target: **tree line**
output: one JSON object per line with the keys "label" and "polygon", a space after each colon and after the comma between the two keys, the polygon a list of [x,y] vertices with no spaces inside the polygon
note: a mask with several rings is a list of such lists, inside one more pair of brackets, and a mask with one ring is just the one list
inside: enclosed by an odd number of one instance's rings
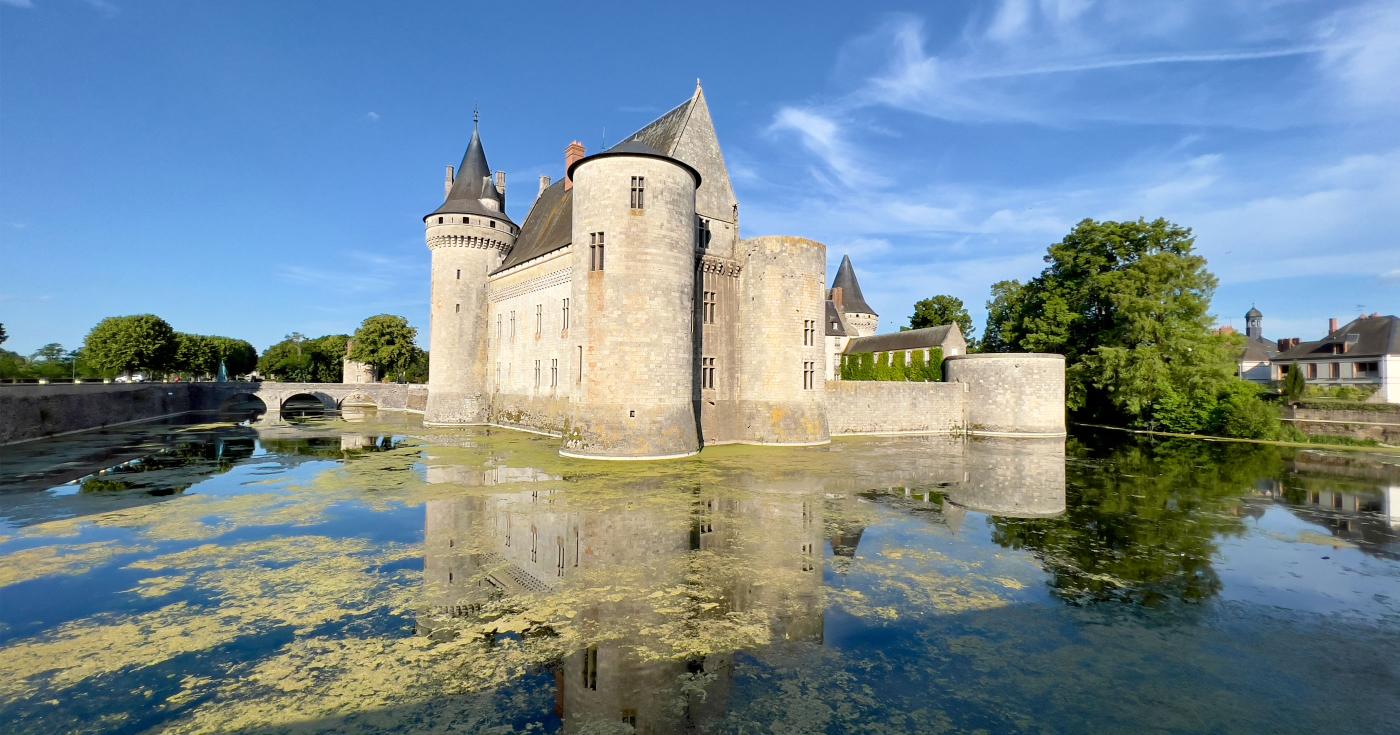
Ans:
{"label": "tree line", "polygon": [[[49,343],[27,357],[0,348],[0,380],[106,379],[140,373],[172,380],[208,380],[223,375],[233,378],[255,374],[272,379],[299,382],[343,382],[342,361],[352,340],[349,358],[372,365],[378,378],[408,382],[426,382],[428,354],[414,344],[418,331],[399,315],[378,315],[367,318],[353,336],[341,334],[310,339],[296,331],[260,356],[252,344],[243,339],[178,332],[167,321],[153,314],[106,317],[91,329],[80,348],[69,350],[59,343]],[[0,345],[8,339],[4,325],[0,323]]]}

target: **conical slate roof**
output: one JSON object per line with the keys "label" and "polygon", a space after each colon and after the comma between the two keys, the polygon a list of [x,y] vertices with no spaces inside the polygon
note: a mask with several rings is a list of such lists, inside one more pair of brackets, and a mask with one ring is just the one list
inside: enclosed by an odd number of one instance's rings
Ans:
{"label": "conical slate roof", "polygon": [[480,136],[478,123],[474,122],[471,139],[456,174],[453,185],[444,203],[428,216],[443,214],[471,214],[495,217],[510,222],[504,211],[493,211],[479,201],[483,198],[491,198],[501,203],[501,198],[494,184],[490,184],[491,172]]}
{"label": "conical slate roof", "polygon": [[843,313],[861,313],[879,316],[868,304],[864,299],[849,256],[844,255],[831,288],[841,288],[843,292]]}

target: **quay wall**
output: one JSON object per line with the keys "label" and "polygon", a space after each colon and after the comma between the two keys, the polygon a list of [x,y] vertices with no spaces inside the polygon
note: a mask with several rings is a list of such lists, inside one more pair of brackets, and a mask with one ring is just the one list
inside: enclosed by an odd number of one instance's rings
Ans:
{"label": "quay wall", "polygon": [[215,411],[238,395],[253,395],[263,401],[269,412],[278,412],[287,399],[300,394],[309,394],[321,400],[328,410],[338,410],[343,406],[373,406],[381,409],[421,412],[426,408],[427,386],[410,384],[338,384],[265,382],[259,383],[231,382],[227,383],[51,384],[0,385],[0,445],[127,423],[147,421],[194,411]]}
{"label": "quay wall", "polygon": [[1370,440],[1390,445],[1400,445],[1400,405],[1392,411],[1318,409],[1296,408],[1284,408],[1283,419],[1291,423],[1305,435],[1339,437],[1361,440]]}

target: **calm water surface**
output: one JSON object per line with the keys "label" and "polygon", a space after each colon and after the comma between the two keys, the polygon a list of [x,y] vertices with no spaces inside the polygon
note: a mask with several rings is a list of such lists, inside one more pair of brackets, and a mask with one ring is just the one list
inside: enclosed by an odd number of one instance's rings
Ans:
{"label": "calm water surface", "polygon": [[697,458],[667,463],[584,462],[557,457],[554,439],[494,430],[438,430],[393,414],[290,425],[156,423],[0,449],[0,732],[588,732],[1395,732],[1400,723],[1400,458],[1194,442],[1146,443],[1115,435],[1081,435],[1064,442],[906,438],[851,439],[804,449],[710,448]]}

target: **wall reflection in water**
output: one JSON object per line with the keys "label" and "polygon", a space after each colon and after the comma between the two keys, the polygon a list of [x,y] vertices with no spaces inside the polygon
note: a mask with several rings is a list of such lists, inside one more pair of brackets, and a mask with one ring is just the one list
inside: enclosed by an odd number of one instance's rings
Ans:
{"label": "wall reflection in water", "polygon": [[439,639],[482,629],[505,604],[545,604],[542,599],[572,599],[569,589],[606,587],[614,579],[646,577],[649,589],[683,589],[684,602],[670,609],[647,600],[592,595],[568,613],[572,625],[609,633],[563,656],[554,669],[556,711],[569,732],[593,723],[626,723],[644,734],[693,731],[718,718],[727,709],[736,649],[706,645],[704,655],[662,660],[640,654],[638,642],[652,635],[710,636],[716,627],[737,620],[762,620],[761,642],[822,643],[825,623],[823,576],[857,555],[872,502],[956,526],[969,510],[1011,517],[1039,518],[1065,512],[1064,441],[929,439],[886,455],[884,445],[848,446],[842,472],[752,470],[753,463],[738,463],[709,482],[682,487],[640,478],[589,497],[560,477],[528,468],[498,466],[482,469],[428,459],[427,481],[464,486],[463,496],[426,503],[424,581],[428,607],[419,620],[419,633]]}

